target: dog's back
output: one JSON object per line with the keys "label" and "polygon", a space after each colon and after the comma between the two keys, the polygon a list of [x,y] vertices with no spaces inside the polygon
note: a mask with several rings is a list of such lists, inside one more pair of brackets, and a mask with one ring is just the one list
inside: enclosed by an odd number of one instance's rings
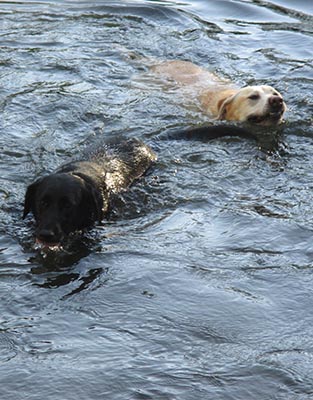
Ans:
{"label": "dog's back", "polygon": [[114,138],[105,143],[95,146],[85,152],[81,160],[71,162],[60,167],[56,172],[69,172],[78,171],[94,180],[95,185],[101,188],[104,184],[107,191],[114,192],[118,192],[128,187],[133,181],[141,176],[157,158],[155,154],[150,147],[141,141],[135,138],[126,140],[121,140],[118,138]]}

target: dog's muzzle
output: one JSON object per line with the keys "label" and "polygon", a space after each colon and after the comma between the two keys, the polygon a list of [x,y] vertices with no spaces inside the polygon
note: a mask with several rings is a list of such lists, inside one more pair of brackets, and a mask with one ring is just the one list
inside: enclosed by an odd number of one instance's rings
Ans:
{"label": "dog's muzzle", "polygon": [[268,106],[266,112],[263,114],[253,114],[248,117],[247,120],[248,121],[252,123],[268,125],[273,125],[278,124],[281,122],[282,116],[285,111],[286,107],[282,97],[275,95],[274,95],[269,98],[268,102]]}
{"label": "dog's muzzle", "polygon": [[44,247],[52,247],[59,246],[60,242],[63,240],[64,236],[63,232],[59,224],[55,224],[54,226],[48,227],[39,227],[36,232],[36,242]]}
{"label": "dog's muzzle", "polygon": [[274,95],[270,97],[269,98],[268,102],[269,104],[270,110],[276,111],[277,112],[284,109],[284,103],[283,99],[280,96]]}

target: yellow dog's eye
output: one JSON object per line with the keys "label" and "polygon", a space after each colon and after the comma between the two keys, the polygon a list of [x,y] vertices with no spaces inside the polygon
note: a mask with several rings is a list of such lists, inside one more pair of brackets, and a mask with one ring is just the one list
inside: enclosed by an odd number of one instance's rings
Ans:
{"label": "yellow dog's eye", "polygon": [[248,97],[248,98],[252,100],[257,100],[261,97],[260,96],[259,94],[253,94]]}

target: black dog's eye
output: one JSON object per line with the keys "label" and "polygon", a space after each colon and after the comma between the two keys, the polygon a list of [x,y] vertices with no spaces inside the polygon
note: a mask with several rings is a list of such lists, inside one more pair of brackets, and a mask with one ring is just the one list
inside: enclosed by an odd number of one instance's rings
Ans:
{"label": "black dog's eye", "polygon": [[49,199],[47,198],[42,198],[40,201],[40,207],[43,209],[47,208],[49,205]]}
{"label": "black dog's eye", "polygon": [[253,94],[249,96],[249,99],[254,100],[258,100],[260,97],[260,95],[258,94]]}

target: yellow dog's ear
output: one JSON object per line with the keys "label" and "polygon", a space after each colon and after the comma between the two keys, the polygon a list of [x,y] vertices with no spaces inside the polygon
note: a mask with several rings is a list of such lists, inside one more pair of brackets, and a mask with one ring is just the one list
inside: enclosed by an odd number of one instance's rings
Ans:
{"label": "yellow dog's ear", "polygon": [[236,94],[227,97],[220,100],[219,99],[218,106],[218,115],[216,118],[216,119],[221,120],[227,120],[228,118],[227,114],[228,112],[228,107],[232,102],[236,96]]}

